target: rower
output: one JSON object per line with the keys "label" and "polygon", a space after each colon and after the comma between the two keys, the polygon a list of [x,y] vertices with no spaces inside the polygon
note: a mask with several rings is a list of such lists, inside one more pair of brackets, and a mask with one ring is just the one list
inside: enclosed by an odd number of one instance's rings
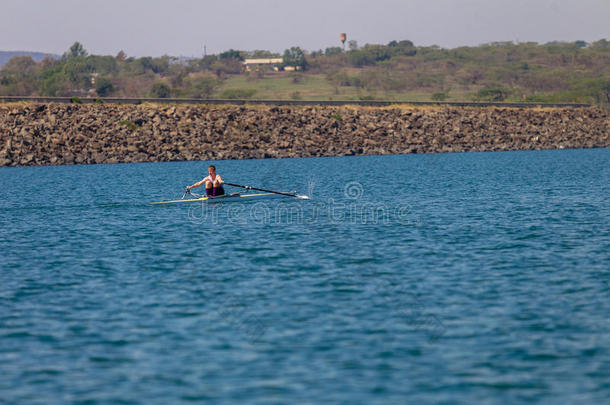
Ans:
{"label": "rower", "polygon": [[214,165],[210,165],[208,168],[209,175],[200,181],[190,186],[185,187],[188,192],[193,188],[198,187],[205,184],[206,194],[209,197],[213,197],[223,195],[225,194],[224,190],[222,186],[224,182],[221,177],[221,176],[216,173],[216,169]]}

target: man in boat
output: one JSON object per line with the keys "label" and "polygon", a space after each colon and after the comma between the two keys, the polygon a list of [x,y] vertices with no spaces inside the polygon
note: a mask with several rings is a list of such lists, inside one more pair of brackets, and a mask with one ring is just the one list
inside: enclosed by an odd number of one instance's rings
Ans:
{"label": "man in boat", "polygon": [[216,173],[216,169],[214,165],[210,165],[208,168],[209,175],[200,181],[192,185],[186,187],[187,191],[205,184],[206,194],[209,197],[213,197],[223,195],[225,194],[224,190],[222,186],[224,182],[221,177],[221,176]]}

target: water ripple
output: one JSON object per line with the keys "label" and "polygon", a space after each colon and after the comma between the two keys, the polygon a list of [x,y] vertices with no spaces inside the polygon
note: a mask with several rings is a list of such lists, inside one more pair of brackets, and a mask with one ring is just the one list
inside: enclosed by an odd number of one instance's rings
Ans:
{"label": "water ripple", "polygon": [[[238,209],[222,203],[212,207],[150,206],[146,202],[180,195],[181,187],[205,175],[208,162],[198,162],[0,169],[0,230],[0,403],[190,403],[195,402],[324,403],[604,403],[610,395],[607,378],[610,373],[610,271],[610,199],[608,194],[610,150],[588,150],[237,161],[215,162],[225,177],[277,189],[314,190],[314,199],[245,204]],[[23,195],[24,183],[38,191]]]}

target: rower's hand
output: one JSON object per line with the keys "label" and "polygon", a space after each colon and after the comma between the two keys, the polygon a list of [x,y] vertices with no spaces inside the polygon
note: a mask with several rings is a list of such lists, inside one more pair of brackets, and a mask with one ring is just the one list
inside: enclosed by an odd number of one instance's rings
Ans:
{"label": "rower's hand", "polygon": [[185,188],[185,192],[189,192],[191,188],[191,186],[186,186]]}

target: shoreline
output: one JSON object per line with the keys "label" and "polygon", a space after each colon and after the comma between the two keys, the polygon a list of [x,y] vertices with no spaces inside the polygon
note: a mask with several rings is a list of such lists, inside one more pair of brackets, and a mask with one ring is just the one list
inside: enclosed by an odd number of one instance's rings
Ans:
{"label": "shoreline", "polygon": [[396,106],[380,107],[292,106],[168,105],[144,104],[136,105],[37,103],[0,103],[0,166],[38,166],[84,164],[304,157],[491,151],[602,148],[610,147],[610,111],[601,107],[551,108]]}

